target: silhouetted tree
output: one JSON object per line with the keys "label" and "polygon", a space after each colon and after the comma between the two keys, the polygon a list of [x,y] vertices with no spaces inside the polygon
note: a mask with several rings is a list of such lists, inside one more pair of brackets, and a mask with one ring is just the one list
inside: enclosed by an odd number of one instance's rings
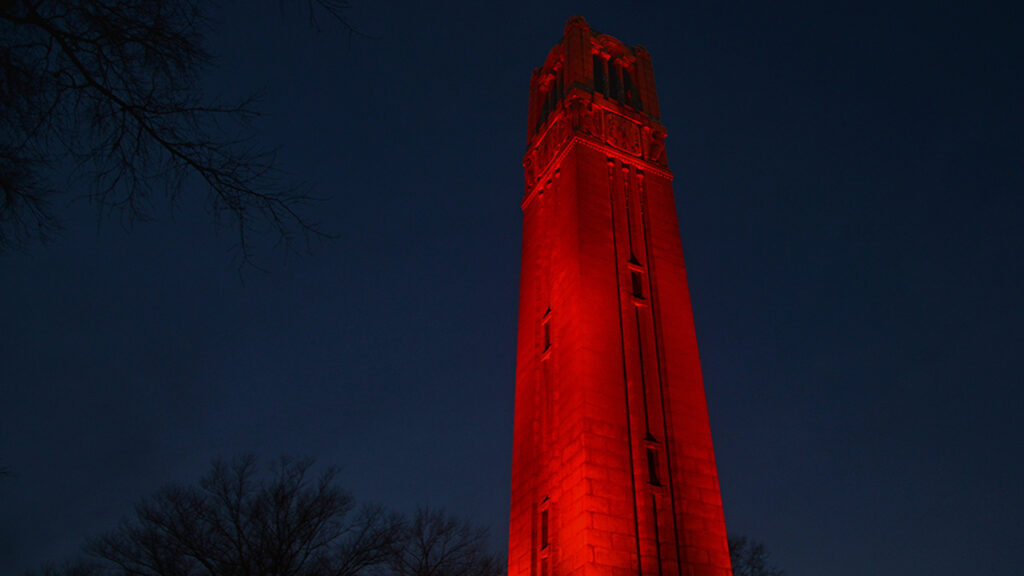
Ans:
{"label": "silhouetted tree", "polygon": [[[233,104],[217,104],[204,98],[198,78],[211,60],[202,43],[210,25],[201,0],[0,0],[0,251],[50,236],[60,226],[50,200],[57,192],[54,175],[71,169],[76,176],[86,175],[91,183],[91,198],[107,212],[117,212],[128,222],[149,216],[154,195],[166,195],[172,203],[184,189],[186,181],[195,176],[204,184],[211,212],[234,223],[240,255],[247,262],[252,232],[270,231],[286,242],[298,237],[322,234],[300,211],[309,197],[298,187],[283,183],[274,168],[273,152],[257,148],[248,134],[248,121],[256,114],[249,101]],[[348,4],[343,0],[304,0],[311,24],[317,25],[317,13],[327,14],[351,31],[343,13]]]}
{"label": "silhouetted tree", "polygon": [[475,527],[437,510],[420,509],[406,528],[404,543],[390,564],[397,576],[502,576],[506,567],[500,556],[489,553],[486,547],[488,533],[486,529]]}
{"label": "silhouetted tree", "polygon": [[770,563],[769,556],[762,543],[749,540],[744,536],[737,536],[729,535],[728,543],[733,574],[735,576],[784,576],[784,571]]}
{"label": "silhouetted tree", "polygon": [[229,462],[217,462],[197,485],[167,487],[136,505],[134,514],[113,531],[85,545],[85,558],[59,566],[51,565],[31,574],[39,576],[355,576],[368,574],[406,576],[502,576],[503,562],[486,550],[486,531],[434,511],[420,511],[410,522],[377,506],[356,507],[351,496],[338,486],[333,469],[314,475],[311,460],[282,460],[268,468],[260,468],[254,457],[242,457]]}
{"label": "silhouetted tree", "polygon": [[333,469],[316,476],[311,473],[311,461],[281,461],[267,469],[260,469],[253,457],[243,457],[228,463],[218,461],[197,485],[167,487],[136,506],[134,515],[116,529],[86,545],[87,561],[43,569],[44,576],[70,576],[80,574],[153,576],[234,575],[318,576],[322,575],[355,576],[374,566],[383,566],[394,555],[402,536],[402,519],[375,506],[356,507],[351,496],[337,486]]}

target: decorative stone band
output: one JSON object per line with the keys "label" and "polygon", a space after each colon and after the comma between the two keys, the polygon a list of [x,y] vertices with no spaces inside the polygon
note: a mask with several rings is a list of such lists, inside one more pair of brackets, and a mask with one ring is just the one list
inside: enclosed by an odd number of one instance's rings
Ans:
{"label": "decorative stone band", "polygon": [[628,156],[630,161],[644,160],[654,167],[660,167],[662,171],[668,170],[665,154],[665,130],[659,125],[630,118],[592,102],[585,102],[581,97],[571,98],[557,113],[552,115],[541,134],[534,140],[535,144],[528,149],[523,162],[526,180],[526,195],[536,186],[570,138],[588,137]]}
{"label": "decorative stone band", "polygon": [[667,167],[655,165],[603,143],[595,142],[591,139],[575,133],[566,145],[557,150],[551,160],[542,172],[536,175],[533,184],[528,186],[521,204],[521,209],[525,210],[528,205],[542,190],[553,177],[553,167],[559,164],[562,158],[570,152],[577,144],[589,147],[618,160],[636,165],[648,173],[655,174],[669,181],[673,181],[674,175]]}
{"label": "decorative stone band", "polygon": [[604,121],[604,141],[624,152],[642,158],[642,153],[640,137],[640,126],[624,117],[609,111],[605,110],[603,115]]}

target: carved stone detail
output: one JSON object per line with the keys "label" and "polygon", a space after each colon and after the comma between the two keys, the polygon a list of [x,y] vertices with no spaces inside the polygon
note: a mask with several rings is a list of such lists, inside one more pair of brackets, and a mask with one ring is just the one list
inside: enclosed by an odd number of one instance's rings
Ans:
{"label": "carved stone detail", "polygon": [[592,136],[599,137],[602,133],[599,115],[594,110],[592,102],[588,102],[582,112],[582,131],[587,134]]}
{"label": "carved stone detail", "polygon": [[644,131],[646,136],[647,144],[647,151],[646,158],[652,163],[662,165],[666,165],[665,150],[665,139],[667,135],[666,131],[661,128],[653,128],[645,127]]}
{"label": "carved stone detail", "polygon": [[623,117],[608,111],[604,113],[605,127],[605,139],[607,143],[623,151],[636,156],[641,156],[640,128],[637,124]]}
{"label": "carved stone detail", "polygon": [[571,116],[573,110],[569,109],[568,115],[560,111],[540,140],[524,162],[527,173],[527,179],[528,187],[533,185],[535,181],[546,169],[573,131],[572,124],[576,121]]}
{"label": "carved stone detail", "polygon": [[546,129],[525,157],[523,163],[525,169],[527,193],[535,187],[558,153],[573,135],[585,135],[593,137],[629,155],[645,159],[654,164],[665,166],[665,130],[658,125],[640,124],[633,120],[578,97],[570,97],[560,110],[553,112]]}

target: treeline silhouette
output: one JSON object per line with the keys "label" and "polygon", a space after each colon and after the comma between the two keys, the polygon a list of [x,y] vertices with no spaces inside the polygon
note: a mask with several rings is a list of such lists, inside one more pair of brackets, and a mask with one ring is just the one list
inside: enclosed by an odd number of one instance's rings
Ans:
{"label": "treeline silhouette", "polygon": [[[505,559],[488,548],[488,531],[436,509],[421,508],[409,518],[378,505],[360,504],[337,482],[337,470],[331,467],[315,475],[313,459],[280,459],[262,467],[255,456],[247,455],[228,461],[216,461],[196,484],[168,486],[139,502],[119,526],[87,542],[78,558],[59,564],[49,563],[25,576],[505,576]],[[729,535],[729,548],[734,576],[784,576],[784,571],[775,566],[763,544],[743,536]]]}
{"label": "treeline silhouette", "polygon": [[214,463],[197,484],[168,486],[136,504],[134,512],[117,527],[85,544],[81,557],[59,564],[48,564],[26,576],[410,576],[501,576],[506,572],[504,559],[487,548],[487,530],[437,510],[421,509],[409,518],[377,505],[357,505],[352,496],[339,485],[335,468],[313,473],[313,460],[282,459],[263,467],[252,455]]}

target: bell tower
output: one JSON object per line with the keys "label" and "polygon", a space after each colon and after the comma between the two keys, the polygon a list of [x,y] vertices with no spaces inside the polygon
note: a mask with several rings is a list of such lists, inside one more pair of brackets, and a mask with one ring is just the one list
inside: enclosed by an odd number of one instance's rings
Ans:
{"label": "bell tower", "polygon": [[582,17],[569,19],[562,39],[531,77],[528,119],[518,330],[509,560],[509,576],[730,576],[731,572],[721,500],[675,204],[650,56],[643,47],[632,47],[590,28]]}

